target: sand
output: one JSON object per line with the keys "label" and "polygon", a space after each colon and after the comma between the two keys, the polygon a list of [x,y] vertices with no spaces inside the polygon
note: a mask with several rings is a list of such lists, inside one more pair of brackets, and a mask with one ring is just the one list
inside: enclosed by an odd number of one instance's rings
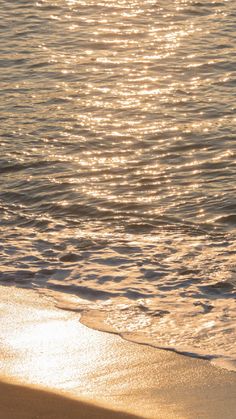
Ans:
{"label": "sand", "polygon": [[[12,384],[1,383],[0,399],[1,407],[0,419],[75,418],[87,417],[92,418],[121,417],[126,418],[125,414],[102,410],[101,406],[138,415],[147,418],[187,418],[232,419],[236,417],[236,373],[214,367],[207,361],[192,358],[125,341],[118,336],[92,330],[81,324],[73,313],[57,309],[51,299],[29,290],[16,289],[12,287],[0,287],[1,302],[0,306],[1,318],[0,339],[1,343],[0,362],[2,380]],[[14,387],[13,383],[19,383],[22,387]],[[29,389],[32,385],[39,390]],[[56,391],[58,395],[52,394]]]}
{"label": "sand", "polygon": [[0,417],[2,419],[70,419],[94,419],[123,419],[137,419],[137,416],[127,414],[123,412],[118,412],[104,408],[95,404],[91,404],[49,392],[19,385],[1,382],[0,385],[1,400]]}

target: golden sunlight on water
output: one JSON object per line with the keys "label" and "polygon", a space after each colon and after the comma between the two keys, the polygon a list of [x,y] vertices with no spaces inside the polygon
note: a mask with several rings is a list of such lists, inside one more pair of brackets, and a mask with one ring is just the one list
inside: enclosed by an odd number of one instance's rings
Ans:
{"label": "golden sunlight on water", "polygon": [[161,346],[174,346],[181,350],[214,356],[234,357],[235,323],[235,227],[236,223],[235,188],[235,14],[233,1],[216,1],[198,2],[191,0],[130,1],[40,0],[31,4],[9,2],[4,9],[2,20],[2,53],[0,73],[4,103],[1,119],[1,143],[0,172],[3,180],[0,189],[2,271],[0,279],[3,283],[43,290],[51,294],[67,308],[84,311],[87,324],[118,332],[133,339]]}

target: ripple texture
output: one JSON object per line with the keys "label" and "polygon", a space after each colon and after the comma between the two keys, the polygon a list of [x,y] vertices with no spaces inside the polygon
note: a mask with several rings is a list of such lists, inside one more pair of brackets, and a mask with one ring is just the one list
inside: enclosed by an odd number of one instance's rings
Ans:
{"label": "ripple texture", "polygon": [[211,359],[236,370],[236,303],[236,200],[235,195],[236,173],[236,106],[235,5],[233,1],[159,0],[110,1],[78,0],[3,1],[0,26],[1,39],[0,54],[1,111],[0,116],[0,205],[1,255],[0,280],[2,284],[33,288],[54,296],[60,307],[82,313],[82,321],[92,327],[117,333],[128,339]]}

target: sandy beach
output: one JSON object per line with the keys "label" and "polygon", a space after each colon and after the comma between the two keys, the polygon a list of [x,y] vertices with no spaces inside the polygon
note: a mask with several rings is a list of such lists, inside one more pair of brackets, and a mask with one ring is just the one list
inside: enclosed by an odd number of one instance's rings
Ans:
{"label": "sandy beach", "polygon": [[50,392],[37,389],[4,382],[0,382],[1,400],[1,404],[0,419],[30,419],[34,418],[53,419],[75,419],[79,418],[84,419],[91,418],[98,419],[102,418],[107,419],[111,418],[118,419],[124,418],[125,419],[134,419],[139,417],[132,415],[107,409],[95,404],[91,404]]}
{"label": "sandy beach", "polygon": [[126,418],[128,413],[147,418],[234,418],[236,410],[236,373],[214,367],[207,361],[181,356],[169,351],[162,351],[154,348],[125,341],[118,336],[89,329],[79,322],[78,316],[55,307],[51,299],[30,290],[1,287],[1,302],[0,306],[2,323],[0,335],[1,343],[1,408],[0,419],[58,418]]}

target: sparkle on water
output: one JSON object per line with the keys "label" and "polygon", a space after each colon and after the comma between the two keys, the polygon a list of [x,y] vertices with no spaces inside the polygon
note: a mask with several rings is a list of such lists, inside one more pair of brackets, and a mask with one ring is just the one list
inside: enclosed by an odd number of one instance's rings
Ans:
{"label": "sparkle on water", "polygon": [[1,266],[0,283],[33,288],[54,295],[58,305],[82,313],[82,321],[95,328],[117,332],[127,338],[198,355],[230,360],[232,369],[236,358],[235,341],[236,294],[235,239],[236,213],[235,190],[235,129],[236,125],[235,98],[235,29],[236,17],[234,1],[154,0],[119,1],[71,0],[41,0],[37,2],[15,0],[4,3],[1,21],[1,95],[0,156]]}

